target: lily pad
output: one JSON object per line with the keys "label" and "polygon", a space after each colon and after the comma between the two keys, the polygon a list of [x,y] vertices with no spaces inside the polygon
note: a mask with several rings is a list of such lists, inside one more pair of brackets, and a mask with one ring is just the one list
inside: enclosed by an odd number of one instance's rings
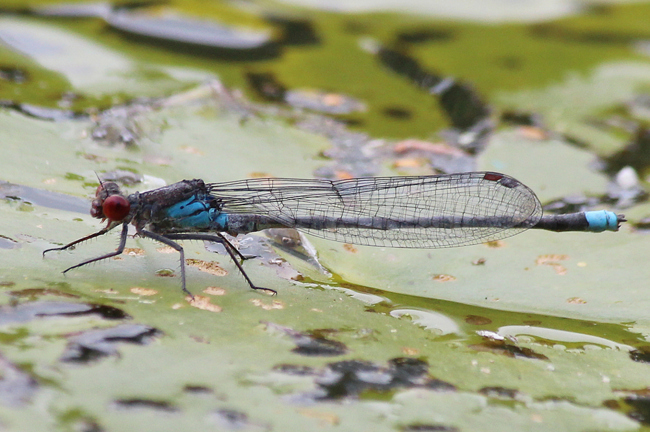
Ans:
{"label": "lily pad", "polygon": [[[241,265],[255,283],[278,291],[277,297],[251,290],[233,262],[215,245],[184,241],[188,286],[195,300],[181,291],[179,254],[147,239],[128,236],[125,254],[60,273],[84,260],[114,251],[119,234],[115,231],[66,251],[42,252],[97,231],[106,225],[86,213],[101,175],[118,182],[129,193],[195,177],[214,182],[264,176],[312,178],[315,173],[346,176],[339,168],[362,161],[376,172],[396,174],[398,146],[387,137],[418,138],[402,148],[455,154],[477,169],[507,172],[534,189],[544,203],[578,194],[602,199],[613,180],[597,172],[597,156],[614,153],[627,136],[594,127],[588,121],[640,94],[647,64],[624,33],[619,42],[585,47],[581,31],[591,34],[604,27],[603,13],[615,20],[606,35],[622,33],[625,16],[644,35],[636,18],[645,5],[610,5],[578,13],[574,3],[559,2],[539,7],[567,18],[534,25],[519,23],[486,26],[428,19],[423,5],[419,17],[390,13],[352,15],[266,4],[223,5],[233,20],[216,19],[220,4],[208,6],[202,19],[236,27],[271,16],[269,29],[284,19],[305,20],[318,35],[307,45],[283,45],[282,56],[267,62],[231,62],[146,46],[107,30],[104,18],[1,17],[0,32],[7,61],[17,67],[0,69],[1,97],[11,100],[0,108],[1,161],[0,166],[0,421],[6,430],[312,430],[331,427],[343,430],[637,430],[648,425],[645,408],[650,381],[646,281],[650,279],[644,257],[650,252],[639,220],[648,215],[648,204],[629,201],[628,219],[618,233],[585,234],[530,231],[494,243],[454,249],[415,250],[360,247],[275,231],[232,239],[244,254],[256,255]],[[478,156],[431,140],[453,135],[461,145],[467,131],[442,131],[452,127],[434,95],[386,68],[358,44],[367,35],[449,82],[461,82],[490,106],[541,117],[534,125],[487,127],[484,150]],[[268,100],[262,106],[246,98],[248,75],[274,76],[286,90],[311,89],[318,95],[344,95],[369,109],[314,113]],[[179,16],[196,16],[205,2],[170,2],[163,7]],[[66,115],[38,116],[21,105],[65,111]],[[476,14],[472,3],[460,3],[464,18]],[[136,15],[149,7],[134,4],[128,12]],[[577,70],[579,78],[557,79]]]}

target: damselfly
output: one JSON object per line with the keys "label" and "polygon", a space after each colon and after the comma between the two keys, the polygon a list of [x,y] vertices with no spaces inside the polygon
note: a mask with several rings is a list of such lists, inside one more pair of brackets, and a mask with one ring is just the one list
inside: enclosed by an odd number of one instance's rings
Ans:
{"label": "damselfly", "polygon": [[134,225],[138,236],[152,239],[169,246],[180,253],[182,290],[191,295],[186,287],[184,249],[176,240],[201,240],[221,243],[251,288],[276,292],[271,289],[255,286],[237,259],[247,259],[225,238],[224,233],[234,235],[281,227],[295,228],[309,234],[331,240],[362,245],[404,248],[440,248],[470,245],[501,239],[532,228],[554,231],[616,231],[625,218],[605,210],[558,215],[542,215],[542,205],[532,190],[514,178],[495,172],[470,172],[446,175],[428,176],[359,178],[333,181],[309,179],[263,178],[220,183],[207,183],[199,179],[182,181],[165,187],[124,196],[115,182],[101,182],[90,210],[93,217],[108,221],[107,226],[99,231],[60,247],[43,251],[65,250],[77,244],[102,235],[117,227],[122,226],[120,242],[116,251],[78,263],[63,272],[121,254],[125,248],[129,224]]}

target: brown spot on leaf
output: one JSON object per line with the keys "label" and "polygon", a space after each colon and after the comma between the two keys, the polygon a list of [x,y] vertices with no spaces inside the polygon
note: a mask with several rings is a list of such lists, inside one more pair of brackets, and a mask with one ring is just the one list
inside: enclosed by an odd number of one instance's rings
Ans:
{"label": "brown spot on leaf", "polygon": [[197,295],[193,299],[189,296],[186,297],[186,299],[192,307],[212,312],[218,313],[222,311],[222,308],[218,305],[211,303],[210,297]]}
{"label": "brown spot on leaf", "polygon": [[321,420],[322,426],[330,425],[333,426],[339,425],[340,421],[339,417],[335,413],[330,413],[314,410],[316,409],[310,409],[304,408],[306,409],[300,409],[298,412],[302,415],[309,418]]}
{"label": "brown spot on leaf", "polygon": [[490,324],[493,322],[489,318],[481,316],[473,315],[467,315],[465,318],[465,322],[469,324],[476,325],[485,325]]}
{"label": "brown spot on leaf", "polygon": [[572,304],[584,304],[588,303],[584,300],[578,297],[572,297],[568,299],[567,298],[567,303]]}
{"label": "brown spot on leaf", "polygon": [[258,299],[251,299],[250,301],[252,304],[265,310],[282,309],[284,309],[285,306],[283,302],[277,300],[273,300],[270,304],[264,303],[262,300]]}
{"label": "brown spot on leaf", "polygon": [[190,266],[198,268],[201,271],[217,276],[224,276],[228,274],[226,270],[221,267],[215,262],[196,259],[186,259],[186,264]]}
{"label": "brown spot on leaf", "polygon": [[124,255],[135,256],[141,256],[145,255],[145,251],[143,249],[139,248],[125,248],[123,252]]}
{"label": "brown spot on leaf", "polygon": [[551,254],[547,255],[542,255],[538,257],[535,261],[536,265],[544,265],[552,267],[558,275],[565,275],[567,272],[567,268],[560,264],[560,261],[564,261],[569,259],[568,255]]}
{"label": "brown spot on leaf", "polygon": [[221,296],[226,294],[226,290],[222,288],[218,287],[211,286],[202,291],[206,294],[217,296]]}
{"label": "brown spot on leaf", "polygon": [[154,289],[147,288],[141,287],[134,287],[130,289],[132,293],[143,296],[152,296],[158,294],[158,291]]}

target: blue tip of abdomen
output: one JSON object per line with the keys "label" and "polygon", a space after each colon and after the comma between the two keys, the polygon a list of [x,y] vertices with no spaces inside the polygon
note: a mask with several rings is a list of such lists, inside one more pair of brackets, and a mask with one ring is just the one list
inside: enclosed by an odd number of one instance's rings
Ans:
{"label": "blue tip of abdomen", "polygon": [[610,211],[601,210],[599,211],[593,211],[585,212],[585,217],[589,225],[588,231],[595,232],[601,232],[607,230],[613,231],[617,231],[619,227],[619,217],[614,213]]}

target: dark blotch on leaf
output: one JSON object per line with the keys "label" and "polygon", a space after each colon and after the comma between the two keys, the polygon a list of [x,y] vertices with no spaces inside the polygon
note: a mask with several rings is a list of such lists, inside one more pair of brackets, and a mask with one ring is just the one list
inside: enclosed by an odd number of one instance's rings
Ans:
{"label": "dark blotch on leaf", "polygon": [[428,365],[425,361],[413,358],[404,357],[400,357],[389,360],[388,364],[391,372],[393,373],[394,381],[402,383],[409,383],[421,378],[428,373]]}
{"label": "dark blotch on leaf", "polygon": [[626,403],[633,407],[633,410],[627,413],[629,417],[640,422],[645,425],[650,425],[650,398],[645,396],[631,396],[624,399]]}
{"label": "dark blotch on leaf", "polygon": [[549,360],[545,355],[534,352],[532,349],[519,347],[504,340],[487,340],[480,344],[469,345],[471,348],[477,351],[486,352],[490,352],[504,355],[508,357],[519,358],[523,358],[543,360]]}
{"label": "dark blotch on leaf", "polygon": [[491,324],[492,320],[486,317],[474,315],[467,315],[465,318],[465,322],[469,324],[480,326],[483,325]]}
{"label": "dark blotch on leaf", "polygon": [[347,349],[346,345],[340,342],[322,338],[316,338],[305,336],[306,337],[296,339],[297,346],[291,351],[295,353],[308,356],[334,356],[346,354]]}
{"label": "dark blotch on leaf", "polygon": [[567,134],[563,134],[562,136],[566,142],[577,148],[584,149],[589,149],[591,145],[589,142],[573,136]]}
{"label": "dark blotch on leaf", "polygon": [[98,315],[102,318],[112,320],[130,318],[128,314],[119,309],[109,306],[90,304],[47,301],[36,301],[10,306],[4,306],[0,307],[0,325],[19,322],[28,322],[32,320],[47,317],[68,317],[92,315]]}
{"label": "dark blotch on leaf", "polygon": [[360,127],[364,125],[365,124],[364,120],[363,120],[359,118],[339,118],[338,120],[339,122],[348,126],[355,127]]}
{"label": "dark blotch on leaf", "polygon": [[246,414],[238,411],[227,409],[220,409],[222,410],[215,411],[212,416],[212,419],[221,426],[233,430],[238,430],[246,428],[249,424],[248,418]]}
{"label": "dark blotch on leaf", "polygon": [[61,358],[61,361],[75,363],[87,363],[98,359],[104,357],[118,354],[117,347],[118,343],[146,344],[154,338],[162,334],[159,330],[148,326],[131,324],[121,325],[109,329],[93,330],[83,332],[70,338],[69,343],[64,353]]}
{"label": "dark blotch on leaf", "polygon": [[383,109],[383,113],[389,117],[400,120],[406,120],[412,118],[412,112],[408,109],[397,107],[388,107]]}
{"label": "dark blotch on leaf", "polygon": [[259,97],[270,102],[284,102],[286,91],[286,87],[276,79],[275,75],[271,73],[247,73],[246,77],[249,84]]}
{"label": "dark blotch on leaf", "polygon": [[423,69],[418,61],[404,53],[386,48],[380,48],[377,54],[380,62],[394,72],[407,78],[414,84],[430,94],[438,97],[441,105],[454,127],[463,130],[468,129],[490,116],[490,109],[481,99],[477,92],[469,85],[458,82],[451,78],[444,77],[437,73]]}
{"label": "dark blotch on leaf", "polygon": [[150,409],[159,411],[170,412],[175,412],[179,410],[168,402],[157,400],[134,398],[131,399],[121,399],[114,401],[115,408],[124,409]]}
{"label": "dark blotch on leaf", "polygon": [[447,41],[453,39],[454,33],[448,29],[442,29],[424,28],[422,29],[416,29],[408,31],[404,31],[397,34],[397,41],[402,43],[415,44],[433,41]]}
{"label": "dark blotch on leaf", "polygon": [[650,363],[650,346],[641,346],[634,350],[629,353],[630,358],[634,361],[639,362],[646,363]]}
{"label": "dark blotch on leaf", "polygon": [[0,80],[9,81],[16,83],[23,83],[29,79],[29,74],[26,69],[19,68],[14,66],[0,66]]}
{"label": "dark blotch on leaf", "polygon": [[188,393],[199,394],[209,394],[214,393],[212,389],[206,386],[198,385],[186,385],[182,390]]}
{"label": "dark blotch on leaf", "polygon": [[346,397],[357,397],[364,391],[387,392],[399,388],[409,388],[418,387],[439,390],[454,390],[455,386],[428,376],[428,366],[426,362],[411,358],[396,358],[390,360],[386,368],[367,361],[349,360],[329,364],[327,369],[320,374],[316,382],[323,392],[317,399],[338,399]]}
{"label": "dark blotch on leaf", "polygon": [[81,315],[94,314],[98,315],[103,318],[109,320],[120,320],[130,318],[130,316],[120,309],[111,306],[101,305],[90,305],[91,307],[88,311],[84,312],[79,312],[75,313],[65,314],[63,315]]}
{"label": "dark blotch on leaf", "polygon": [[320,43],[320,38],[317,34],[311,21],[304,19],[294,19],[283,17],[272,17],[268,20],[273,24],[281,27],[281,35],[278,43],[285,45],[315,45]]}
{"label": "dark blotch on leaf", "polygon": [[542,126],[541,121],[539,114],[526,112],[514,111],[504,111],[501,115],[501,122],[514,125],[523,126],[533,126],[540,127]]}
{"label": "dark blotch on leaf", "polygon": [[471,86],[461,83],[455,82],[440,92],[436,92],[439,96],[441,104],[451,121],[453,126],[462,130],[469,129],[480,121],[488,117],[490,113],[488,106],[481,100],[477,92]]}
{"label": "dark blotch on leaf", "polygon": [[515,399],[519,392],[519,390],[502,387],[484,387],[479,390],[479,393],[484,395],[488,397],[506,399]]}
{"label": "dark blotch on leaf", "polygon": [[75,345],[74,347],[69,347],[61,359],[61,361],[75,363],[89,363],[93,361],[97,360],[110,354],[91,348],[79,345]]}
{"label": "dark blotch on leaf", "polygon": [[444,391],[454,391],[457,389],[454,385],[442,380],[434,378],[430,378],[424,383],[423,387],[431,390]]}
{"label": "dark blotch on leaf", "polygon": [[[380,374],[380,369],[369,362],[353,360],[343,361],[344,362],[333,363],[329,365],[329,372],[327,372],[316,382],[326,393],[317,399],[338,399],[350,396],[356,396],[364,390],[369,388],[372,384],[361,379],[360,376],[369,375],[374,372]],[[382,389],[387,386],[379,384],[377,387],[382,387]]]}
{"label": "dark blotch on leaf", "polygon": [[296,345],[292,352],[303,355],[312,356],[333,356],[345,354],[347,350],[346,344],[328,339],[324,336],[336,332],[336,330],[324,329],[318,329],[314,330],[310,333],[305,333],[294,330],[288,327],[268,322],[265,322],[268,330],[280,331],[292,338]]}
{"label": "dark blotch on leaf", "polygon": [[299,376],[304,376],[315,375],[316,371],[311,367],[303,365],[281,364],[283,365],[278,365],[273,368],[276,371],[292,375]]}
{"label": "dark blotch on leaf", "polygon": [[459,430],[458,428],[451,426],[440,425],[434,424],[415,424],[409,425],[401,429],[402,432],[458,432]]}

